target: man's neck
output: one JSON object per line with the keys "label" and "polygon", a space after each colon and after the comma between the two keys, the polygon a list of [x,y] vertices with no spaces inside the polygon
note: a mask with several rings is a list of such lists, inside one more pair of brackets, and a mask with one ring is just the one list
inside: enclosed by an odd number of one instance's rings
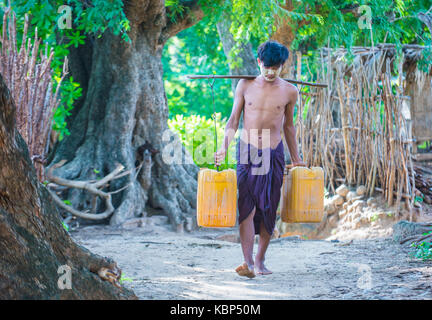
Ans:
{"label": "man's neck", "polygon": [[276,85],[279,81],[279,77],[276,77],[273,81],[269,81],[265,79],[262,75],[260,75],[255,79],[258,80],[258,83],[267,86],[271,86]]}

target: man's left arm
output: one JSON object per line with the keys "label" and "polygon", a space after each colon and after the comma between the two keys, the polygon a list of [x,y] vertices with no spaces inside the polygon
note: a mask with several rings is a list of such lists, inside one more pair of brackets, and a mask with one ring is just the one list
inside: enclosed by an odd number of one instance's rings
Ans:
{"label": "man's left arm", "polygon": [[293,166],[306,166],[299,155],[297,142],[296,135],[296,129],[294,125],[294,108],[297,101],[299,95],[297,87],[292,87],[289,92],[289,102],[286,106],[285,111],[283,126],[283,130],[290,154],[291,160]]}

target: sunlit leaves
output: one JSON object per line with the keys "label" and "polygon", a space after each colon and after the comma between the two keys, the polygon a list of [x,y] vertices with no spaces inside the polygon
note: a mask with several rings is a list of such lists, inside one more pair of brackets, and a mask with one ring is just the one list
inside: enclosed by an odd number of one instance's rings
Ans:
{"label": "sunlit leaves", "polygon": [[[214,162],[214,153],[215,147],[214,136],[215,128],[214,119],[198,115],[185,116],[181,115],[177,115],[173,118],[168,120],[168,125],[170,129],[177,133],[185,147],[192,156],[196,165],[204,167],[215,169]],[[230,145],[227,155],[226,162],[221,165],[219,169],[236,168],[236,151],[235,140]],[[218,147],[219,147],[224,138],[224,130],[227,119],[225,118],[221,119],[221,113],[216,113],[216,128],[218,143]],[[239,137],[237,133],[235,137]]]}
{"label": "sunlit leaves", "polygon": [[183,17],[183,12],[185,11],[185,7],[182,5],[181,5],[179,0],[172,0],[170,1],[166,1],[165,4],[166,7],[169,7],[167,11],[167,15],[170,20],[174,23],[176,23],[176,20],[178,16]]}
{"label": "sunlit leaves", "polygon": [[[184,75],[193,74],[229,74],[229,69],[216,28],[215,24],[210,24],[206,21],[202,21],[192,27],[184,30],[175,37],[169,39],[165,46],[162,60],[164,68],[164,85],[168,99],[169,113],[170,118],[174,118],[178,114],[189,115],[198,114],[210,117],[212,113],[212,104],[211,91],[207,79],[191,80],[187,79]],[[214,84],[214,88],[216,108],[225,117],[229,115],[232,107],[232,101],[231,80],[227,79],[217,79]]]}
{"label": "sunlit leaves", "polygon": [[[419,243],[413,243],[411,246],[415,248],[415,251],[410,255],[418,259],[421,259],[425,261],[428,260],[432,260],[432,242],[430,241],[423,241]],[[427,233],[423,235],[427,235],[429,233]],[[431,233],[430,231],[429,234]]]}
{"label": "sunlit leaves", "polygon": [[75,32],[72,32],[70,36],[70,41],[69,45],[75,45],[73,46],[78,47],[79,44],[84,44],[84,40],[86,37],[85,35],[81,35],[79,30]]}

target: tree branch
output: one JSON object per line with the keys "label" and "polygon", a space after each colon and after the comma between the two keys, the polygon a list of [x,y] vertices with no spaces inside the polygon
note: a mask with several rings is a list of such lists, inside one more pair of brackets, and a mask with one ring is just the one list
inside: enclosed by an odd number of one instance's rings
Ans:
{"label": "tree branch", "polygon": [[[425,24],[428,28],[432,36],[432,14],[427,14],[421,12],[417,14],[417,18]],[[431,8],[432,10],[432,7]]]}
{"label": "tree branch", "polygon": [[[95,195],[105,199],[106,209],[103,213],[97,214],[93,213],[81,212],[66,204],[59,198],[55,192],[47,188],[55,202],[62,208],[74,215],[83,218],[93,220],[99,220],[107,218],[115,211],[111,201],[111,194],[117,192],[118,190],[111,192],[105,192],[98,190],[111,180],[117,179],[124,168],[121,164],[117,163],[116,167],[113,171],[103,178],[94,182],[88,181],[74,181],[54,176],[52,173],[53,170],[62,166],[67,160],[62,160],[51,167],[47,173],[47,179],[52,182],[58,185],[86,190]],[[120,189],[126,188],[129,184],[124,187]],[[139,167],[141,169],[142,162]]]}
{"label": "tree branch", "polygon": [[[184,7],[186,12],[180,17],[180,16],[175,17],[175,22],[174,22],[167,18],[168,20],[165,27],[162,30],[159,40],[159,44],[163,44],[171,37],[175,35],[181,31],[195,24],[201,20],[204,16],[204,12],[199,4],[199,0],[193,1],[180,1],[180,5]],[[169,10],[166,6],[166,15]]]}

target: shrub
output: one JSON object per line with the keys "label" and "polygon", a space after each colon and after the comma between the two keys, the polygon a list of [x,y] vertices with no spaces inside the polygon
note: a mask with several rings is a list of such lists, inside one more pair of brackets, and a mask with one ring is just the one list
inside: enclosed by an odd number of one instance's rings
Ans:
{"label": "shrub", "polygon": [[[168,127],[180,136],[179,137],[186,149],[192,156],[195,164],[200,167],[215,169],[214,160],[215,145],[214,136],[214,121],[213,119],[198,115],[185,116],[181,115],[176,115],[175,119],[168,119]],[[236,168],[236,139],[239,135],[239,131],[237,131],[236,135],[230,144],[225,161],[220,167],[219,169]],[[221,113],[216,113],[217,146],[219,150],[224,138],[224,131],[227,120],[226,118],[221,119]]]}
{"label": "shrub", "polygon": [[415,252],[413,254],[414,257],[418,259],[427,260],[431,260],[432,258],[432,242],[426,242],[424,241],[420,243],[413,243],[411,246],[415,248]]}

